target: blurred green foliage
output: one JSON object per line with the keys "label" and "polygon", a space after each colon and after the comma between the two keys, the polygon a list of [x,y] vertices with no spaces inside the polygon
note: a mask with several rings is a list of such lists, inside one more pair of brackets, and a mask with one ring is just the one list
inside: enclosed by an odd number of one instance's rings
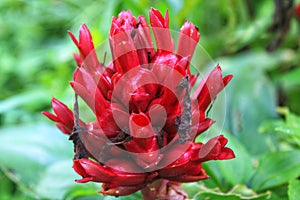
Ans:
{"label": "blurred green foliage", "polygon": [[[99,44],[107,38],[112,16],[123,10],[130,9],[135,16],[142,14],[148,19],[148,11],[152,6],[164,13],[168,8],[170,16],[170,27],[177,31],[186,19],[198,25],[201,35],[200,43],[214,61],[222,66],[225,74],[234,74],[234,79],[226,89],[227,109],[224,131],[230,142],[229,146],[236,152],[237,159],[224,162],[210,162],[204,165],[211,178],[202,182],[183,185],[188,194],[196,199],[207,197],[221,199],[288,199],[295,200],[300,198],[299,188],[300,166],[299,147],[300,127],[300,49],[300,22],[292,15],[283,22],[289,24],[288,28],[274,25],[275,3],[270,0],[253,1],[247,0],[229,0],[215,1],[193,0],[176,0],[148,1],[144,0],[114,1],[103,0],[95,1],[65,0],[67,1],[51,0],[1,0],[0,5],[0,138],[0,199],[116,199],[112,197],[104,197],[97,195],[97,191],[101,186],[94,184],[75,184],[73,180],[79,177],[71,170],[72,144],[47,121],[39,112],[50,109],[50,100],[53,95],[71,106],[73,97],[69,84],[75,67],[71,52],[77,51],[67,34],[68,29],[77,34],[81,24],[86,23],[91,30],[95,43]],[[281,34],[285,34],[280,44],[272,49],[268,48],[279,39]],[[131,196],[118,199],[141,199],[140,192]],[[204,57],[199,67],[211,64]]]}

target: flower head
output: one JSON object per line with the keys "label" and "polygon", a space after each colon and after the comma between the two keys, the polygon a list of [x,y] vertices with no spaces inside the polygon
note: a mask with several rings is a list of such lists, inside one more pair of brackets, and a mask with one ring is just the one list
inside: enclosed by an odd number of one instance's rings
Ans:
{"label": "flower head", "polygon": [[[110,31],[109,42],[113,60],[106,67],[98,61],[91,35],[86,25],[82,25],[79,34],[79,41],[72,33],[68,33],[79,50],[80,54],[74,54],[78,67],[74,74],[74,80],[70,83],[76,94],[80,96],[91,109],[96,117],[96,121],[90,122],[81,122],[74,126],[74,114],[63,104],[53,99],[53,108],[56,115],[44,113],[47,117],[56,122],[59,128],[65,133],[70,134],[75,146],[74,170],[83,177],[76,181],[82,183],[90,181],[103,183],[101,194],[118,196],[127,195],[142,189],[159,180],[164,180],[163,184],[167,191],[185,196],[184,192],[181,193],[176,182],[192,182],[202,180],[209,177],[202,167],[202,163],[211,160],[224,160],[236,157],[232,150],[226,147],[227,139],[222,135],[212,138],[206,143],[196,142],[195,138],[210,127],[215,122],[206,116],[206,111],[219,92],[226,86],[232,77],[231,75],[223,77],[220,66],[215,67],[210,73],[201,80],[192,95],[190,93],[198,78],[198,74],[192,74],[190,69],[192,56],[200,37],[199,29],[190,22],[186,21],[180,30],[177,50],[175,51],[174,43],[170,33],[168,12],[163,16],[159,11],[152,8],[150,12],[150,27],[146,21],[144,16],[134,17],[130,11],[122,11],[118,17],[113,17]],[[154,35],[155,43],[151,39],[151,28]]]}

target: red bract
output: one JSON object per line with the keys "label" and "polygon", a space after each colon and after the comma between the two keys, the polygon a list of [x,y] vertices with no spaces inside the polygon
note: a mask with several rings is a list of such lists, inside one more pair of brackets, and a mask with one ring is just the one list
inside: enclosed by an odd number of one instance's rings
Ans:
{"label": "red bract", "polygon": [[294,10],[296,18],[299,20],[300,20],[300,3],[295,6],[295,12]]}
{"label": "red bract", "polygon": [[64,104],[58,100],[54,98],[52,98],[52,107],[54,111],[55,115],[48,112],[42,112],[42,114],[43,114],[53,121],[56,122],[56,126],[64,133],[69,135],[72,133],[74,125],[74,119],[73,112]]}
{"label": "red bract", "polygon": [[[204,144],[194,140],[197,136],[209,128],[214,122],[206,116],[207,109],[216,96],[228,83],[232,79],[231,75],[223,77],[220,66],[218,66],[202,79],[191,96],[190,90],[195,84],[199,74],[191,74],[190,67],[193,54],[200,37],[198,29],[191,23],[186,21],[180,30],[177,51],[174,50],[174,45],[169,28],[169,19],[167,11],[164,18],[158,10],[150,9],[150,24],[155,38],[156,50],[151,37],[151,29],[143,16],[136,18],[128,11],[122,11],[117,18],[113,16],[109,40],[113,60],[106,67],[98,61],[91,35],[85,24],[81,27],[78,41],[73,34],[69,33],[72,39],[80,51],[80,55],[75,54],[75,59],[79,67],[74,74],[74,80],[71,85],[75,92],[83,99],[93,112],[97,120],[85,123],[78,119],[79,123],[75,127],[73,113],[63,104],[54,98],[52,106],[56,115],[44,113],[47,117],[56,122],[58,127],[65,133],[69,134],[75,145],[74,169],[83,178],[76,181],[82,183],[90,181],[103,183],[101,194],[118,196],[130,194],[142,189],[144,194],[151,193],[145,189],[154,183],[157,194],[173,194],[186,198],[186,194],[179,189],[178,182],[192,182],[202,180],[209,177],[201,166],[203,162],[211,160],[224,160],[236,157],[232,150],[226,147],[227,139],[222,135],[213,138]],[[162,184],[162,188],[157,188],[157,183]]]}

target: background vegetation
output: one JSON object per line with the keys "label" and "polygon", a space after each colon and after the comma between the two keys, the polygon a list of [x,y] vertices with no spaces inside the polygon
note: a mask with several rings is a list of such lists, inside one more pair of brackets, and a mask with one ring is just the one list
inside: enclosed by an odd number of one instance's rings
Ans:
{"label": "background vegetation", "polygon": [[[135,16],[142,14],[148,17],[149,7],[154,7],[163,12],[169,8],[172,29],[178,30],[186,19],[197,25],[201,33],[200,43],[216,63],[220,63],[225,74],[233,74],[234,78],[226,90],[227,103],[226,108],[227,112],[223,132],[229,139],[230,145],[236,153],[237,159],[223,162],[210,162],[204,165],[212,179],[197,183],[185,184],[185,188],[191,198],[200,199],[207,197],[214,199],[287,199],[296,200],[300,198],[300,61],[300,21],[296,19],[290,0],[280,1],[262,0],[258,1],[244,0],[224,0],[220,1],[188,0],[139,1],[85,0],[68,0],[64,1],[54,0],[36,1],[32,0],[1,0],[0,5],[0,143],[0,200],[13,199],[115,199],[96,195],[101,185],[91,184],[75,184],[73,180],[79,177],[71,169],[72,145],[40,112],[44,110],[50,110],[50,101],[52,95],[72,106],[73,96],[68,83],[75,68],[72,52],[76,50],[67,34],[67,29],[77,34],[81,23],[87,23],[92,32],[95,42],[99,44],[107,38],[111,17],[124,9],[130,9]],[[118,199],[136,199],[141,198],[138,193],[128,197]],[[209,64],[202,61],[203,66]],[[277,2],[284,2],[281,6]],[[295,0],[294,5],[300,2]]]}

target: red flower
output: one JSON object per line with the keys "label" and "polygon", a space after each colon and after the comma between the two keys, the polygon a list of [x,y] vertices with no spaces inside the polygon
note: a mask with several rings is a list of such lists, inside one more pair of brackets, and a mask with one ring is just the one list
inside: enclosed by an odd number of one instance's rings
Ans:
{"label": "red flower", "polygon": [[300,3],[296,5],[295,8],[295,15],[298,20],[300,20]]}
{"label": "red flower", "polygon": [[[91,35],[85,24],[81,27],[78,42],[73,34],[69,33],[72,39],[80,51],[80,55],[75,54],[75,59],[79,67],[74,74],[74,80],[71,85],[75,92],[82,98],[95,114],[97,121],[85,123],[80,121],[80,127],[74,127],[74,120],[73,113],[63,104],[54,99],[53,108],[56,115],[44,113],[47,117],[56,122],[58,126],[64,133],[71,134],[70,138],[74,141],[75,149],[74,169],[83,178],[76,181],[81,183],[91,181],[103,183],[102,194],[118,196],[127,195],[147,187],[152,183],[163,180],[163,187],[166,192],[170,191],[185,198],[185,194],[179,190],[176,182],[192,182],[201,180],[209,177],[202,167],[202,163],[209,160],[224,160],[236,157],[232,150],[226,147],[227,140],[223,135],[210,139],[207,143],[195,142],[196,137],[211,126],[215,122],[206,116],[206,112],[212,101],[217,95],[228,83],[232,77],[231,75],[223,77],[220,65],[202,79],[191,97],[190,92],[198,77],[198,74],[191,74],[190,63],[200,36],[198,29],[191,23],[186,21],[180,31],[177,51],[175,53],[173,40],[170,33],[168,11],[164,18],[158,10],[150,9],[150,24],[155,38],[157,50],[155,49],[151,38],[150,28],[143,16],[136,18],[128,11],[122,11],[117,18],[113,16],[109,39],[113,60],[106,66],[100,64],[96,55]],[[160,189],[156,188],[157,193],[163,193]]]}

